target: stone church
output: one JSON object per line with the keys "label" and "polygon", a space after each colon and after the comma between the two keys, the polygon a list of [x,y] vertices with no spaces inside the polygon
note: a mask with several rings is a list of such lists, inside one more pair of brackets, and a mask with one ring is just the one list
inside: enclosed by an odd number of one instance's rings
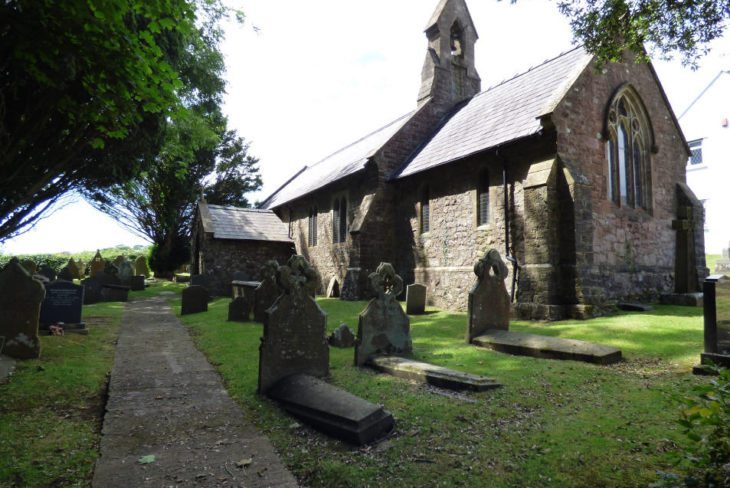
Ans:
{"label": "stone church", "polygon": [[407,283],[419,282],[428,285],[430,304],[453,310],[466,309],[468,292],[474,280],[473,265],[490,248],[498,248],[510,265],[508,283],[520,317],[543,319],[590,316],[621,299],[654,299],[663,293],[697,291],[705,272],[702,206],[685,184],[685,166],[690,150],[651,64],[636,64],[629,53],[624,61],[600,67],[580,46],[484,91],[474,63],[478,34],[464,0],[441,0],[425,31],[428,43],[415,110],[297,173],[262,203],[286,222],[297,249],[319,271],[324,286],[334,277],[340,282],[342,298],[367,297],[367,276],[383,261],[391,262]]}

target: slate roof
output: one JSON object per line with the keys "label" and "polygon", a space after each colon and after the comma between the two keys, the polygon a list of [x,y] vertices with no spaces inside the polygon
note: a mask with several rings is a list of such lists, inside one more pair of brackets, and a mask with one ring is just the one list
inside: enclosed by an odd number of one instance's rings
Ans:
{"label": "slate roof", "polygon": [[208,233],[213,233],[213,237],[217,239],[248,240],[279,242],[293,242],[289,235],[288,228],[272,210],[248,209],[226,206],[212,205],[199,201],[199,209],[204,231]]}
{"label": "slate roof", "polygon": [[418,152],[415,156],[393,175],[392,179],[398,179],[448,163],[511,141],[535,134],[541,130],[540,117],[551,113],[592,58],[582,47],[577,47],[474,96],[448,120]]}
{"label": "slate roof", "polygon": [[268,209],[277,207],[314,191],[364,169],[367,161],[404,125],[414,112],[411,112],[401,117],[355,142],[341,149],[312,165],[304,168],[263,202],[262,206]]}

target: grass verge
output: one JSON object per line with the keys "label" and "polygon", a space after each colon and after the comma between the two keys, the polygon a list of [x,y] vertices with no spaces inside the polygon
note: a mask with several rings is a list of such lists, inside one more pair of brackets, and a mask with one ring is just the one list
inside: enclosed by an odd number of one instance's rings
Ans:
{"label": "grass verge", "polygon": [[97,458],[108,374],[112,365],[115,345],[124,307],[123,303],[102,303],[83,307],[83,315],[89,329],[89,336],[69,334],[61,337],[41,336],[41,359],[18,361],[15,373],[0,387],[0,486],[34,487],[61,486],[83,486],[90,481]]}
{"label": "grass verge", "polygon": [[[256,394],[259,339],[263,328],[258,323],[226,323],[228,299],[212,301],[208,313],[183,317],[197,344],[220,372],[231,395],[243,406],[246,417],[271,438],[285,461],[302,483],[313,486],[497,486],[642,486],[652,481],[657,470],[673,470],[668,453],[682,448],[686,442],[677,425],[679,403],[674,399],[702,380],[688,373],[703,347],[701,309],[661,306],[648,313],[627,313],[586,321],[565,321],[553,323],[512,322],[512,330],[593,341],[622,348],[626,361],[615,366],[598,366],[570,361],[556,361],[510,356],[464,344],[466,314],[430,310],[428,315],[411,318],[415,358],[455,369],[494,377],[506,386],[491,392],[448,395],[396,378],[352,367],[353,349],[330,349],[331,383],[373,402],[383,403],[397,421],[395,433],[380,445],[354,448],[302,427],[268,400]],[[328,314],[329,331],[344,321],[354,329],[365,303],[323,299],[317,301]],[[179,309],[179,298],[172,302]]]}

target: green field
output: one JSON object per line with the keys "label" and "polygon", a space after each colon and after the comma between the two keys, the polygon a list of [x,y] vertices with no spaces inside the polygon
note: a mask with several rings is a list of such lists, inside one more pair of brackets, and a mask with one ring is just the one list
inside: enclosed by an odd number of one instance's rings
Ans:
{"label": "green field", "polygon": [[[626,361],[614,366],[596,366],[576,362],[514,357],[464,344],[465,314],[436,311],[411,321],[416,359],[495,378],[505,385],[497,391],[451,395],[392,377],[352,367],[353,349],[331,349],[331,383],[374,402],[384,404],[397,420],[394,435],[378,445],[356,448],[340,443],[300,425],[270,401],[256,394],[260,324],[226,323],[227,299],[214,300],[208,313],[183,317],[196,341],[222,375],[232,396],[242,405],[249,419],[270,436],[289,467],[305,485],[319,486],[642,486],[656,479],[656,470],[676,471],[669,456],[687,443],[676,423],[680,407],[678,399],[703,379],[689,374],[702,348],[701,309],[659,306],[651,313],[627,313],[586,321],[546,323],[512,322],[512,330],[599,342],[622,348]],[[327,314],[330,331],[343,322],[356,329],[358,315],[366,303],[322,299],[318,301]]]}

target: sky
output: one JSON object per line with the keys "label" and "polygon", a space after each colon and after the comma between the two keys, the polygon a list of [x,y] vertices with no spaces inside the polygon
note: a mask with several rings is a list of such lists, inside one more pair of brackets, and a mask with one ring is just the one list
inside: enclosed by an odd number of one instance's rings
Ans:
{"label": "sky", "polygon": [[[264,187],[252,200],[263,200],[302,166],[313,163],[415,108],[427,43],[423,30],[439,0],[240,0],[236,3],[248,16],[243,26],[232,22],[226,28],[227,37],[222,47],[226,59],[228,84],[224,109],[230,125],[251,143],[250,153],[259,158]],[[549,0],[520,0],[513,5],[509,0],[467,0],[479,37],[476,47],[476,65],[485,89],[572,48],[574,41],[567,21]],[[134,245],[146,242],[78,198],[44,220],[27,233],[0,245],[0,253],[73,252],[123,244]],[[721,69],[730,69],[730,34],[713,45],[713,53],[702,61],[698,71],[682,67],[679,61],[654,63],[675,112],[679,114]]]}

